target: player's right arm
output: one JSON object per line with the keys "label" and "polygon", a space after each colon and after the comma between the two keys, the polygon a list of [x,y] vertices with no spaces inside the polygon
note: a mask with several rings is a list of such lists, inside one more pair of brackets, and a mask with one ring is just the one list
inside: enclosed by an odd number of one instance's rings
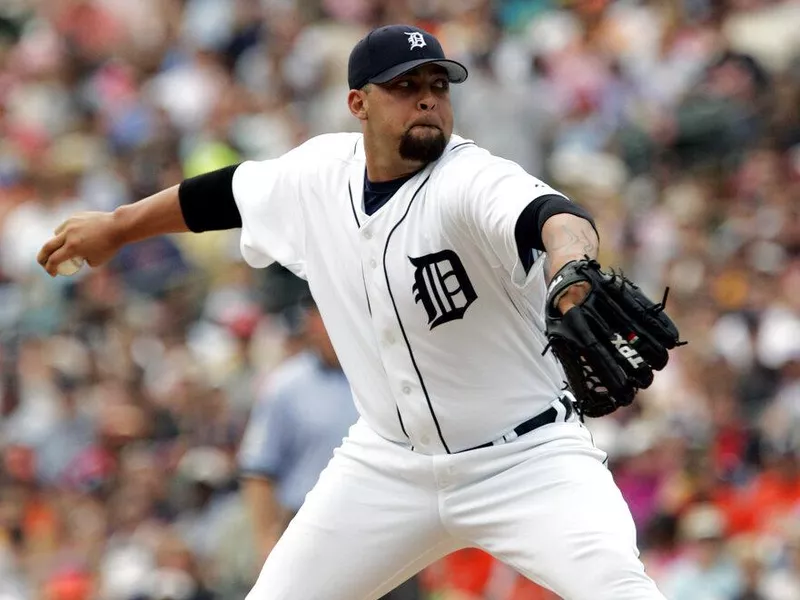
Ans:
{"label": "player's right arm", "polygon": [[305,264],[305,226],[300,201],[320,179],[320,159],[352,153],[354,137],[350,134],[326,134],[311,139],[278,158],[260,161],[248,161],[184,180],[179,186],[173,186],[134,204],[121,207],[112,212],[80,213],[61,224],[51,239],[44,244],[36,260],[53,276],[57,274],[58,265],[71,258],[84,258],[92,268],[106,263],[126,244],[165,234],[242,228],[240,246],[244,259],[253,267],[262,268],[278,261],[298,276],[303,276]]}
{"label": "player's right arm", "polygon": [[85,212],[74,215],[60,225],[55,231],[53,237],[44,244],[37,257],[38,261],[52,277],[56,275],[59,264],[71,258],[81,257],[93,268],[106,263],[125,245],[160,235],[193,231],[197,232],[241,227],[242,223],[232,192],[232,180],[237,164],[186,180],[179,185],[172,186],[138,202],[120,207],[111,212]]}

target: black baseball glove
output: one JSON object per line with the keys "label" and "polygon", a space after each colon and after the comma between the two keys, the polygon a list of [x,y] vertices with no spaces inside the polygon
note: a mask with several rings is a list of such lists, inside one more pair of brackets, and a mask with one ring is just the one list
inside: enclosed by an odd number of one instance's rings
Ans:
{"label": "black baseball glove", "polygon": [[[647,388],[653,382],[653,371],[663,369],[669,359],[668,350],[684,343],[680,341],[678,329],[664,311],[668,289],[660,303],[654,303],[644,295],[638,287],[620,273],[602,271],[598,262],[588,258],[567,263],[553,277],[547,293],[546,333],[549,341],[548,348],[552,350],[563,366],[571,389],[577,400],[576,409],[582,417],[599,417],[612,413],[620,407],[630,405],[639,389]],[[562,315],[557,306],[558,301],[569,286],[578,282],[587,282],[591,288],[583,302],[575,306]]]}

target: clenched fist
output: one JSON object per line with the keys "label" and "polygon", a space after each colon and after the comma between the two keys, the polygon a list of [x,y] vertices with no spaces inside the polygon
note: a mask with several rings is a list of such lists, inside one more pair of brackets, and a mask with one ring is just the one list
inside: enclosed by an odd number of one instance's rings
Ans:
{"label": "clenched fist", "polygon": [[123,244],[118,222],[113,213],[97,212],[83,212],[75,215],[64,222],[55,230],[53,237],[44,244],[37,257],[39,264],[52,276],[57,276],[59,264],[74,258],[82,258],[92,267],[99,266],[107,262],[113,257]]}

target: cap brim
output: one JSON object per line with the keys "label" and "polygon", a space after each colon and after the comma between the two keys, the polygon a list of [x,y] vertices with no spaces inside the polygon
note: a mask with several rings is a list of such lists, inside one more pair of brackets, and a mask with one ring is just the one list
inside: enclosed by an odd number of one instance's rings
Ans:
{"label": "cap brim", "polygon": [[447,72],[450,83],[462,83],[468,78],[468,70],[461,63],[448,59],[437,59],[429,58],[427,59],[419,59],[405,62],[395,66],[369,79],[369,83],[375,83],[379,84],[386,83],[419,67],[428,64],[435,64],[444,68]]}

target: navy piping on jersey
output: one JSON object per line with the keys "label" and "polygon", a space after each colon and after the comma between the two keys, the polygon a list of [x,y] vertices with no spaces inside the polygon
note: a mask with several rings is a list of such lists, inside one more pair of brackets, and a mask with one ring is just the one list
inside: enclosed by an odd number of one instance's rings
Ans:
{"label": "navy piping on jersey", "polygon": [[[390,296],[404,339],[409,351],[413,365],[418,376],[440,439],[447,452],[451,453],[443,437],[439,423],[434,411],[420,372],[416,364],[411,347],[395,304],[388,278],[385,261],[389,240],[394,231],[407,215],[411,205],[417,194],[428,181],[430,175],[422,184],[413,195],[405,214],[389,233],[383,259],[384,271]],[[352,212],[357,228],[361,227],[355,207],[351,184],[348,180],[348,191]],[[409,439],[398,405],[395,403],[398,418],[403,434]],[[371,305],[362,267],[362,274],[369,313],[371,317]],[[476,145],[469,141],[458,144],[449,150],[453,151],[466,145]],[[400,187],[417,173],[403,178]],[[355,157],[359,139],[354,144],[353,153]],[[367,181],[365,172],[365,185]]]}
{"label": "navy piping on jersey", "polygon": [[[348,184],[348,189],[353,216],[357,226],[360,230],[360,224],[358,220],[354,205],[352,193],[349,183]],[[366,283],[363,270],[363,264],[362,267],[362,282],[363,282],[369,315],[372,316],[371,305],[369,297],[367,290]]]}
{"label": "navy piping on jersey", "polygon": [[[395,402],[396,411],[401,429],[406,438],[410,440],[410,438],[405,428],[403,420],[401,414],[399,410],[399,406]],[[370,317],[372,317],[371,305],[368,291],[366,287],[366,283],[363,270],[363,264],[362,266],[362,280],[364,285],[365,295],[367,301],[367,305]]]}
{"label": "navy piping on jersey", "polygon": [[473,142],[469,141],[465,141],[452,147],[448,152],[452,152],[461,147],[469,145],[477,145]]}
{"label": "navy piping on jersey", "polygon": [[[351,185],[348,179],[348,190],[352,212],[355,221],[358,228],[360,229],[360,223],[358,219],[354,203]],[[357,138],[354,144],[353,151],[353,157],[355,157],[359,140],[359,138]],[[363,278],[363,271],[362,276]]]}
{"label": "navy piping on jersey", "polygon": [[367,306],[370,317],[372,317],[371,304],[368,293],[363,269],[363,263],[362,265],[362,282],[364,286],[366,300],[367,302]]}
{"label": "navy piping on jersey", "polygon": [[357,226],[360,230],[360,223],[358,219],[354,203],[351,185],[348,180],[348,190],[350,201],[353,216]]}
{"label": "navy piping on jersey", "polygon": [[[360,230],[360,225],[355,208],[351,187],[348,181],[348,190],[353,216],[357,226]],[[367,288],[362,265],[362,282],[363,282],[367,306],[370,317],[372,317],[371,304]],[[395,402],[395,406],[399,422],[401,429],[406,438],[410,440],[406,430],[404,424],[399,408]],[[356,151],[358,140],[354,146],[354,156]]]}
{"label": "navy piping on jersey", "polygon": [[[369,181],[365,169],[363,194],[364,202],[364,211],[370,216],[376,212],[391,199],[398,190],[409,180],[418,174],[419,171],[410,174],[387,182],[379,182],[377,183]],[[348,190],[352,213],[357,226],[361,227],[356,210],[350,182],[348,180]],[[473,142],[467,141],[456,145],[447,151],[451,152],[461,147],[476,144]],[[356,140],[353,150],[353,156],[355,157],[359,140]],[[380,190],[373,190],[374,186],[387,188]],[[378,196],[384,196],[379,201]]]}
{"label": "navy piping on jersey", "polygon": [[[405,428],[404,424],[399,408],[396,403],[396,408],[397,414],[403,434],[410,440],[410,438]],[[413,450],[413,445],[412,448]]]}
{"label": "navy piping on jersey", "polygon": [[438,435],[443,446],[448,454],[452,454],[443,436],[438,419],[433,409],[431,401],[421,373],[416,362],[409,340],[404,327],[392,292],[386,263],[386,259],[388,248],[392,235],[407,216],[414,201],[420,192],[425,186],[430,178],[429,174],[413,194],[405,212],[401,218],[390,231],[387,237],[383,255],[383,268],[389,294],[399,326],[410,355],[411,361],[417,375],[431,415],[437,430]]}

